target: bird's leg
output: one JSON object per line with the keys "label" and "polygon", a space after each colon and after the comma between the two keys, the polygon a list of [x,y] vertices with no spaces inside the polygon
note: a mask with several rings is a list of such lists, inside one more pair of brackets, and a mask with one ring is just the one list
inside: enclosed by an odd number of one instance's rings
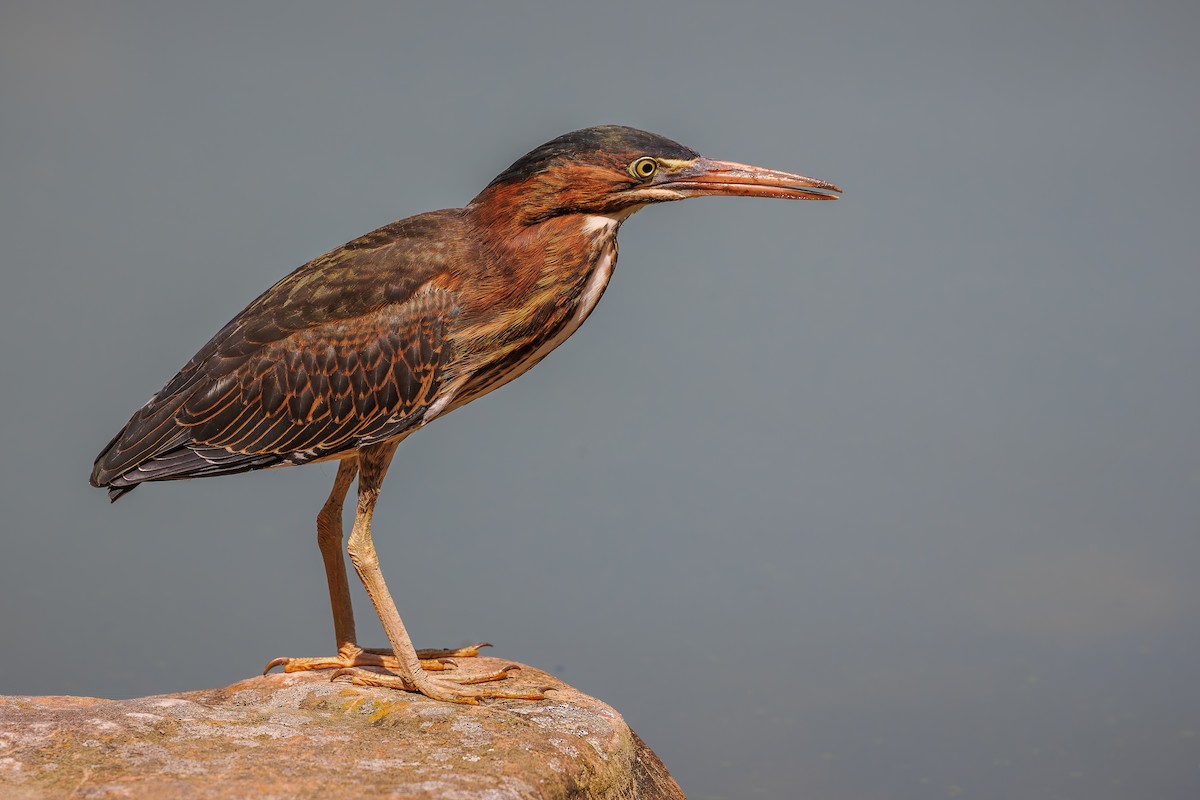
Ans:
{"label": "bird's leg", "polygon": [[466,685],[504,679],[512,667],[507,667],[496,672],[453,680],[431,676],[422,665],[384,580],[370,531],[371,520],[382,482],[396,448],[397,442],[385,442],[361,449],[359,456],[358,506],[355,521],[347,547],[352,562],[379,616],[392,648],[395,662],[384,665],[392,674],[383,674],[355,667],[339,669],[333,677],[349,676],[355,684],[387,687],[418,692],[434,699],[462,703],[476,703],[480,697],[527,699],[542,699],[541,693],[508,693],[487,689],[469,689]]}
{"label": "bird's leg", "polygon": [[[343,532],[342,520],[344,499],[358,471],[357,457],[341,459],[332,491],[317,517],[317,537],[325,567],[331,603],[337,649],[335,657],[277,658],[267,664],[264,673],[277,666],[282,666],[286,672],[359,666],[380,666],[394,669],[397,665],[390,649],[367,649],[358,647],[344,555],[342,550]],[[482,643],[455,650],[431,650],[418,653],[427,669],[433,670],[446,669],[446,664],[441,659],[473,656],[478,654],[478,648],[486,645]]]}
{"label": "bird's leg", "polygon": [[357,458],[348,458],[340,461],[334,485],[328,498],[317,517],[317,535],[326,573],[331,603],[336,641],[339,655],[345,650],[357,649],[355,626],[344,557],[342,551],[343,532],[342,527],[343,503],[348,490],[358,471]]}

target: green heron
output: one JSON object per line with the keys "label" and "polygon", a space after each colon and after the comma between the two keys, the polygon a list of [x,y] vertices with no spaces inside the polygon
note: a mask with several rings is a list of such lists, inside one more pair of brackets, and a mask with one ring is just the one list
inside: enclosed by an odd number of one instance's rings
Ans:
{"label": "green heron", "polygon": [[[275,659],[267,665],[291,671],[331,668],[358,684],[393,687],[448,701],[471,703],[482,697],[539,697],[502,691],[494,685],[512,668],[453,680],[434,674],[448,657],[476,655],[479,645],[455,651],[415,651],[385,583],[372,540],[371,519],[384,477],[398,444],[415,430],[525,373],[579,328],[604,293],[617,259],[617,232],[627,216],[649,204],[706,195],[825,200],[841,190],[831,183],[784,172],[709,159],[665,137],[627,127],[597,126],[565,134],[531,151],[506,169],[464,208],[428,212],[387,225],[307,263],[268,289],[215,335],[115,436],[96,459],[90,483],[107,489],[113,501],[145,482],[183,479],[334,460],[339,464],[331,493],[316,519],[332,607],[338,651],[331,657]],[[358,647],[342,546],[342,503],[357,474],[357,511],[346,550],[383,624],[391,649],[371,650]]]}

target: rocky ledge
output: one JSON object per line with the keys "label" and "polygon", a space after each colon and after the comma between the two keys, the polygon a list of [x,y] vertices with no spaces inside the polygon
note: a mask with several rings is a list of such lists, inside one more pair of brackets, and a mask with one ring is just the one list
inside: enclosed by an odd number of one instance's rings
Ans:
{"label": "rocky ledge", "polygon": [[[267,675],[222,688],[123,700],[76,697],[0,697],[0,796],[14,800],[62,798],[306,798],[363,800],[368,797],[512,800],[574,798],[681,800],[684,795],[659,760],[612,708],[538,670],[525,667],[508,680],[516,688],[552,687],[543,701],[490,700],[476,706],[453,705],[402,692],[330,682],[328,672]],[[499,668],[509,662],[479,657],[479,669]]]}

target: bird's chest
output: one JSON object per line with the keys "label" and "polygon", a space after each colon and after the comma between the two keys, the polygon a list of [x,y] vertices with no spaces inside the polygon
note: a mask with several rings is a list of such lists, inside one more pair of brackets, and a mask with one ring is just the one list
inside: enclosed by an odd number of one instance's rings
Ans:
{"label": "bird's chest", "polygon": [[496,388],[524,374],[574,333],[595,308],[610,280],[617,260],[616,229],[618,223],[607,217],[584,217],[585,245],[579,246],[572,252],[564,248],[557,253],[552,246],[546,250],[543,269],[539,276],[519,298],[500,311],[488,334],[479,336],[478,343],[487,343],[478,350],[481,357],[455,399],[457,406]]}
{"label": "bird's chest", "polygon": [[617,257],[616,243],[614,238],[603,243],[588,259],[590,266],[560,302],[549,304],[555,310],[547,315],[551,324],[533,336],[528,346],[521,348],[528,352],[514,365],[523,372],[534,365],[573,334],[583,323],[595,307],[610,281]]}

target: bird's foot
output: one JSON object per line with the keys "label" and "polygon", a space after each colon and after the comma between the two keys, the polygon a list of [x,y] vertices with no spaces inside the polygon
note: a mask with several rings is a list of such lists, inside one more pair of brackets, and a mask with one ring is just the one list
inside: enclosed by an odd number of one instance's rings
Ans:
{"label": "bird's foot", "polygon": [[[296,658],[282,657],[271,660],[262,671],[264,675],[275,667],[282,666],[285,673],[325,669],[349,669],[357,667],[379,667],[394,672],[401,668],[391,649],[383,648],[361,648],[356,645],[342,645],[337,655],[325,657],[312,657]],[[430,649],[416,651],[423,668],[430,672],[451,669],[456,666],[451,659],[479,656],[479,648],[492,646],[487,643],[477,643],[466,647],[455,649]]]}
{"label": "bird's foot", "polygon": [[509,692],[487,687],[465,688],[471,685],[489,683],[506,679],[512,671],[521,669],[516,665],[508,665],[496,671],[452,679],[430,676],[423,670],[411,678],[395,672],[383,673],[356,667],[339,669],[332,675],[331,680],[347,676],[354,685],[389,688],[419,693],[436,700],[465,704],[476,704],[482,698],[537,700],[545,699],[544,690],[513,691]]}

